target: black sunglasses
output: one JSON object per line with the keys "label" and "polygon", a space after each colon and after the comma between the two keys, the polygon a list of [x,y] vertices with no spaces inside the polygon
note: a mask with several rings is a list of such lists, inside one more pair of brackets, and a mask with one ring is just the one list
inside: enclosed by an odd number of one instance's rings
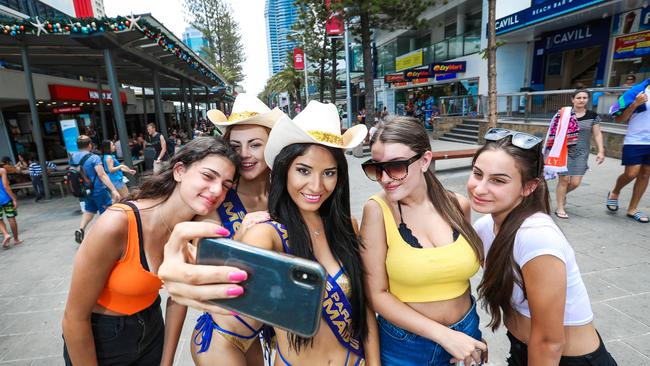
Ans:
{"label": "black sunglasses", "polygon": [[527,150],[531,149],[538,145],[542,140],[542,138],[526,133],[521,132],[503,128],[490,128],[486,133],[483,138],[488,141],[498,141],[508,136],[512,136],[511,143],[515,146]]}
{"label": "black sunglasses", "polygon": [[407,160],[403,160],[383,162],[376,162],[371,159],[368,160],[361,165],[364,172],[369,179],[373,181],[379,181],[384,171],[392,180],[404,180],[408,174],[408,167],[423,156],[423,153],[420,153]]}

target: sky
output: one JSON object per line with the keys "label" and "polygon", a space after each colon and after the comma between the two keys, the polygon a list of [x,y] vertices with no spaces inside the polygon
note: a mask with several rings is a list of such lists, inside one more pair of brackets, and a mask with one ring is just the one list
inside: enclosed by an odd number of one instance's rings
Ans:
{"label": "sky", "polygon": [[[244,47],[246,59],[243,65],[243,71],[245,78],[242,85],[247,93],[257,94],[262,91],[269,75],[268,70],[268,60],[264,11],[265,0],[225,0],[232,5],[234,16],[239,24],[242,41]],[[184,15],[183,0],[104,0],[106,15],[111,17],[122,15],[149,13],[182,40],[182,34],[188,24],[188,19]]]}

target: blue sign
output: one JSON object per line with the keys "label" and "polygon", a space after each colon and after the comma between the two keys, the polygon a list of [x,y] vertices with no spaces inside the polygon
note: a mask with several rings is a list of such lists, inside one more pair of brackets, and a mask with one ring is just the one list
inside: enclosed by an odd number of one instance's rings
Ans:
{"label": "blue sign", "polygon": [[562,29],[545,34],[542,37],[545,50],[549,52],[557,52],[572,49],[584,48],[602,44],[607,44],[609,40],[609,23],[610,19],[607,18]]}
{"label": "blue sign", "polygon": [[60,123],[65,146],[68,154],[78,151],[77,142],[79,135],[79,131],[77,125],[77,121],[74,119],[70,119],[66,120],[61,120]]}
{"label": "blue sign", "polygon": [[503,18],[497,19],[495,26],[497,36],[505,33],[549,19],[584,8],[595,4],[604,2],[609,0],[549,0],[547,1],[535,1],[534,5],[528,8]]}
{"label": "blue sign", "polygon": [[455,73],[450,73],[446,74],[440,74],[436,75],[436,80],[439,81],[444,80],[453,79],[457,78],[457,74]]}

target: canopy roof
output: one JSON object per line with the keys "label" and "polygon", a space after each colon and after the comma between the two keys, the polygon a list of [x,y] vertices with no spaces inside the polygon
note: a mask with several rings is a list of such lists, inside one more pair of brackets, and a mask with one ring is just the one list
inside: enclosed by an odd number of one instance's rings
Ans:
{"label": "canopy roof", "polygon": [[107,48],[112,49],[114,66],[120,83],[138,86],[153,87],[153,70],[159,70],[160,87],[179,88],[181,78],[191,82],[196,86],[218,87],[226,84],[225,79],[161,24],[149,14],[134,16],[98,19],[86,18],[82,19],[50,20],[28,19],[22,20],[10,19],[0,20],[0,60],[9,64],[22,65],[21,50],[23,45],[28,45],[30,65],[35,72],[60,75],[64,74],[70,77],[81,76],[93,79],[106,79],[106,71],[103,50]]}

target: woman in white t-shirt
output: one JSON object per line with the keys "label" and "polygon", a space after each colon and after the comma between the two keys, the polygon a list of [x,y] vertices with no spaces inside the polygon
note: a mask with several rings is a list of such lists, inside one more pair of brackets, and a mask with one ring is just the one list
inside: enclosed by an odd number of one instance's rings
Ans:
{"label": "woman in white t-shirt", "polygon": [[589,298],[577,265],[574,251],[563,234],[550,217],[550,201],[546,183],[543,178],[543,161],[540,137],[505,129],[493,128],[485,134],[486,145],[475,154],[473,168],[468,183],[468,192],[472,209],[486,215],[473,224],[483,242],[486,255],[484,274],[478,292],[492,317],[489,325],[495,330],[503,323],[506,327],[511,345],[508,365],[617,365],[607,350],[593,325],[593,314]]}

